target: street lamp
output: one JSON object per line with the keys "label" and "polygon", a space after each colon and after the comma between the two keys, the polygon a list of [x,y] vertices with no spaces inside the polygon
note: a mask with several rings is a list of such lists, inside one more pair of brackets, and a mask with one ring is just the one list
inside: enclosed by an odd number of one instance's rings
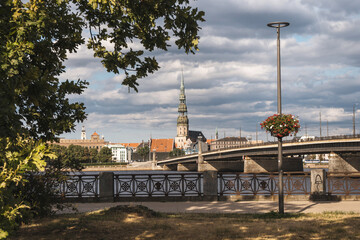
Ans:
{"label": "street lamp", "polygon": [[[289,26],[289,22],[272,22],[267,24],[268,27],[276,28],[277,30],[277,110],[279,115],[282,115],[281,94],[281,72],[280,51],[280,28]],[[278,193],[279,212],[280,214],[284,214],[284,203],[283,184],[283,180],[282,159],[282,138],[278,138],[278,161],[279,183],[279,195]]]}
{"label": "street lamp", "polygon": [[353,103],[353,137],[355,138],[356,133],[355,126],[355,115],[356,107],[358,104],[359,103],[355,103],[354,105]]}

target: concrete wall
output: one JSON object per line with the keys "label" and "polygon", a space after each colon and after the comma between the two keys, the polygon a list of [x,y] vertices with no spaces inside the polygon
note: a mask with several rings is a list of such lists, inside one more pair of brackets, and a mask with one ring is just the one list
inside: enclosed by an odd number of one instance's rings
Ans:
{"label": "concrete wall", "polygon": [[[245,157],[244,164],[244,172],[247,173],[272,172],[277,172],[278,170],[278,158],[276,157]],[[303,171],[303,167],[302,158],[296,157],[283,157],[283,171],[286,172],[299,171]]]}
{"label": "concrete wall", "polygon": [[187,163],[189,164],[183,163],[185,164],[178,164],[177,167],[177,171],[197,171],[197,164],[195,163]]}
{"label": "concrete wall", "polygon": [[360,171],[360,153],[349,153],[345,154],[341,153],[336,153],[332,152],[329,156],[329,172],[356,172]]}
{"label": "concrete wall", "polygon": [[243,172],[244,170],[244,162],[241,160],[237,161],[208,161],[210,162],[205,161],[205,162],[201,164],[200,162],[198,165],[198,170],[199,172],[210,171],[229,172]]}
{"label": "concrete wall", "polygon": [[168,171],[177,171],[177,166],[179,165],[175,164],[171,164],[173,165],[164,165],[162,166],[163,170]]}

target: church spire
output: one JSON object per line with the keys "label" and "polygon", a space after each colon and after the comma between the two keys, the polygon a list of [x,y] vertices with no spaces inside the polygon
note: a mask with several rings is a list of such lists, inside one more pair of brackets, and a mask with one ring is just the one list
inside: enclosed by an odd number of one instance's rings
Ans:
{"label": "church spire", "polygon": [[185,90],[184,81],[183,72],[182,74],[180,87],[179,104],[178,111],[181,116],[183,116],[187,114],[187,108],[186,101]]}
{"label": "church spire", "polygon": [[179,102],[178,111],[179,115],[177,119],[177,135],[175,139],[176,146],[179,148],[183,148],[189,133],[189,121],[187,115],[187,109],[186,100],[185,89],[183,73],[182,72],[181,79],[180,87]]}
{"label": "church spire", "polygon": [[181,81],[180,90],[180,94],[184,94],[185,96],[185,88],[184,83],[183,70],[182,72]]}

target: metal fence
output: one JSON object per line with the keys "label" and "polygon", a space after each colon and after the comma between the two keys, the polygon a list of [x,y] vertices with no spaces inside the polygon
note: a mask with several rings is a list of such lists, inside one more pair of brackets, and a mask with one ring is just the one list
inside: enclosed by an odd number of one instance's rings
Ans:
{"label": "metal fence", "polygon": [[[199,197],[204,196],[204,175],[201,173],[175,173],[167,174],[156,173],[152,174],[114,174],[113,180],[105,184],[114,184],[113,191],[114,198],[137,197]],[[247,196],[272,196],[278,193],[278,173],[218,173],[217,182],[218,196],[240,195]],[[80,174],[68,176],[67,180],[62,181],[55,185],[55,188],[62,197],[71,199],[82,198],[100,198],[100,184],[101,178],[99,174]],[[326,172],[326,192],[331,195],[349,196],[350,195],[360,196],[360,172],[352,173],[336,173]],[[311,181],[310,172],[286,172],[283,176],[285,195],[309,195],[311,192]]]}
{"label": "metal fence", "polygon": [[352,195],[360,195],[360,172],[354,172],[334,173],[328,172],[327,175],[327,191],[329,194],[336,195],[343,195],[347,196]]}
{"label": "metal fence", "polygon": [[115,174],[114,177],[115,198],[128,197],[147,197],[190,196],[203,196],[202,181],[203,174],[199,173],[195,173],[179,174],[173,173],[175,174]]}
{"label": "metal fence", "polygon": [[[251,196],[262,195],[267,195],[271,196],[278,193],[278,173],[218,173],[218,192],[219,196],[234,195],[234,194],[239,195]],[[293,172],[291,173],[284,173],[283,177],[284,185],[284,195],[306,195],[310,194],[310,172]]]}
{"label": "metal fence", "polygon": [[67,198],[84,198],[95,197],[95,198],[99,196],[99,177],[98,173],[93,175],[71,175],[67,177],[69,178],[65,180],[60,182],[54,186],[58,192],[60,196]]}

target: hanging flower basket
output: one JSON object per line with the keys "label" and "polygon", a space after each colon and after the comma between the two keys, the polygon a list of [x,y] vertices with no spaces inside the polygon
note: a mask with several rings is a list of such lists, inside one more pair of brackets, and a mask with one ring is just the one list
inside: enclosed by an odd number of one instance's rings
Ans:
{"label": "hanging flower basket", "polygon": [[271,135],[278,138],[282,138],[297,133],[300,127],[299,120],[294,116],[290,114],[283,114],[281,115],[277,114],[273,114],[275,115],[269,117],[264,121],[260,123],[262,129],[265,129],[266,131],[271,133]]}

